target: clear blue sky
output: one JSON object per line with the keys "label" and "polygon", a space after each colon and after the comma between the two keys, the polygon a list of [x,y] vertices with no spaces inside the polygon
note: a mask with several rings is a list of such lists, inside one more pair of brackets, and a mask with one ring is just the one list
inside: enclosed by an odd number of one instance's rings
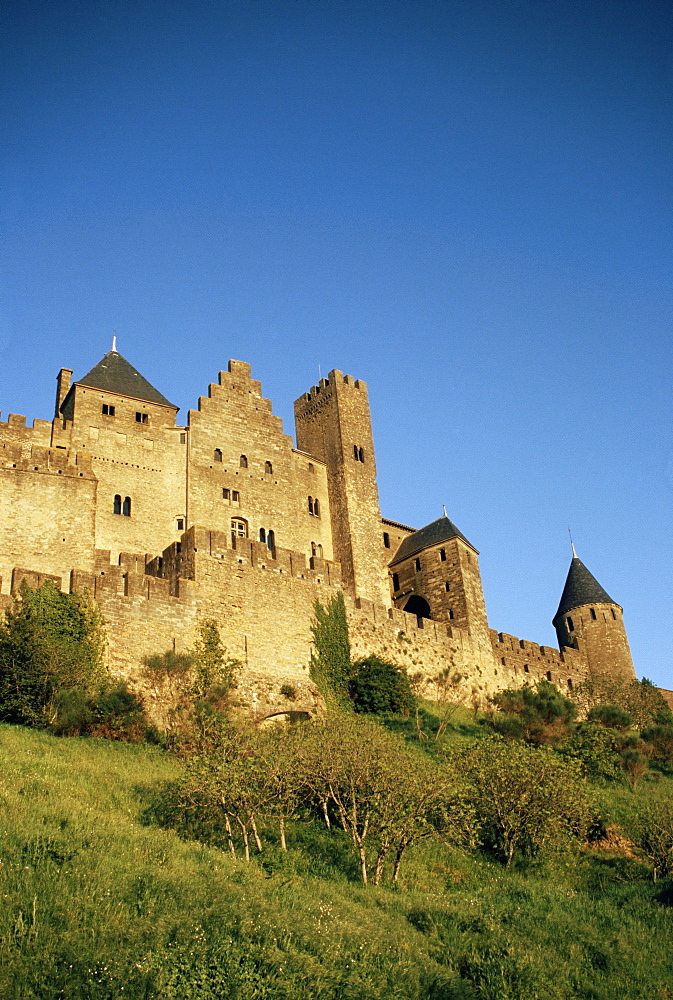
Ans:
{"label": "clear blue sky", "polygon": [[292,402],[333,366],[369,382],[383,515],[419,527],[441,514],[441,504],[479,551],[490,622],[497,629],[551,645],[556,639],[551,625],[569,564],[568,525],[581,558],[612,597],[622,604],[638,673],[673,689],[672,246],[673,6],[666,0],[444,0],[306,0],[80,0],[3,0],[0,16],[0,162],[1,198],[0,409],[50,419],[56,375],[62,365],[82,376],[108,349],[116,329],[119,350],[186,414],[230,357],[247,360],[292,434]]}

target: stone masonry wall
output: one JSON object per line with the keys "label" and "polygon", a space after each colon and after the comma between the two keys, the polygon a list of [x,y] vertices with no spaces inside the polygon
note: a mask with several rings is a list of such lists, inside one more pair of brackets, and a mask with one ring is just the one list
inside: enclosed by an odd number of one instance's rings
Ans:
{"label": "stone masonry wall", "polygon": [[[231,360],[228,372],[219,372],[219,383],[209,386],[209,396],[199,399],[199,410],[189,412],[188,524],[205,524],[216,530],[230,532],[232,517],[245,521],[248,538],[259,540],[261,530],[266,540],[272,530],[275,545],[310,555],[314,552],[329,560],[333,558],[327,476],[324,464],[296,451],[289,436],[284,434],[281,419],[273,414],[270,401],[262,397],[260,383],[251,378],[249,364]],[[313,512],[316,498],[318,514]],[[313,506],[309,511],[308,496]]]}
{"label": "stone masonry wall", "polygon": [[[115,556],[121,551],[161,551],[170,541],[180,536],[179,519],[186,523],[185,467],[186,459],[186,431],[175,425],[175,409],[75,384],[69,398],[70,419],[57,418],[53,422],[52,438],[55,446],[63,446],[90,457],[92,469],[98,481],[96,512],[96,548],[110,550]],[[114,511],[114,495],[131,499],[130,517]],[[114,414],[103,413],[103,407],[114,407]],[[136,419],[136,413],[147,419],[145,423]]]}
{"label": "stone masonry wall", "polygon": [[[622,609],[618,605],[597,603],[590,606],[582,606],[572,609],[556,621],[556,630],[560,644],[572,645],[579,643],[584,652],[589,667],[593,673],[631,680],[636,677],[626,632],[624,627]],[[569,622],[573,623],[573,629],[569,629]]]}
{"label": "stone masonry wall", "polygon": [[390,595],[382,537],[374,448],[366,383],[335,370],[295,402],[295,420],[298,447],[324,461],[327,466],[334,552],[335,559],[341,562],[345,588],[352,594],[379,602],[390,603]]}
{"label": "stone masonry wall", "polygon": [[51,448],[35,441],[44,442],[43,426],[34,434],[24,423],[20,428],[16,423],[0,424],[0,495],[2,499],[2,516],[0,520],[0,591],[8,594],[13,566],[24,566],[45,574],[67,577],[71,567],[93,568],[97,484],[86,456],[76,456],[67,450]]}

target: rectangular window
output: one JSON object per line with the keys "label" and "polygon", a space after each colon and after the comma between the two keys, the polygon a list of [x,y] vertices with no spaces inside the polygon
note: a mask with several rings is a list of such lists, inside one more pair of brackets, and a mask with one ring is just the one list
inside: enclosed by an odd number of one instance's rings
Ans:
{"label": "rectangular window", "polygon": [[240,501],[240,492],[236,491],[232,491],[232,502],[235,503],[239,503]]}
{"label": "rectangular window", "polygon": [[224,499],[228,501],[230,500],[230,491],[227,487],[222,489],[222,493],[223,499]]}
{"label": "rectangular window", "polygon": [[106,415],[115,416],[115,406],[108,404],[102,404],[102,414]]}
{"label": "rectangular window", "polygon": [[384,547],[389,548],[390,548],[390,540],[389,533],[385,532],[384,531],[383,536]]}
{"label": "rectangular window", "polygon": [[136,422],[143,424],[148,424],[148,413],[136,412],[135,416]]}

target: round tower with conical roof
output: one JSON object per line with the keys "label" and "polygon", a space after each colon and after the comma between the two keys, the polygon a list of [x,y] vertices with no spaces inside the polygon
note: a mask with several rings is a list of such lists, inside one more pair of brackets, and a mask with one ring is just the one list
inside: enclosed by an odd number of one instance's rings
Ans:
{"label": "round tower with conical roof", "polygon": [[556,631],[560,648],[571,646],[584,653],[590,674],[632,681],[636,676],[623,620],[623,610],[607,593],[577,556],[573,547],[573,556],[557,612],[552,621]]}

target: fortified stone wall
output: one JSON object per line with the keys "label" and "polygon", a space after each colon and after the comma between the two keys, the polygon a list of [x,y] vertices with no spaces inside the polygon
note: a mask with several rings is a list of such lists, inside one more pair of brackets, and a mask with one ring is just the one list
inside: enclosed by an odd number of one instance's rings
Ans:
{"label": "fortified stone wall", "polygon": [[571,691],[587,678],[587,662],[582,648],[562,647],[560,651],[552,647],[542,646],[528,640],[522,640],[515,636],[490,630],[493,651],[497,665],[497,674],[499,678],[509,677],[508,683],[499,684],[502,688],[510,686],[517,688],[526,683],[534,684],[542,680],[552,681],[560,690]]}
{"label": "fortified stone wall", "polygon": [[17,565],[29,567],[42,573],[64,576],[74,564],[86,569],[93,567],[97,483],[92,471],[90,458],[62,449],[49,449],[45,422],[38,422],[38,427],[26,428],[24,418],[11,415],[8,423],[0,423],[0,494],[2,498],[2,516],[0,520],[0,575],[4,580],[4,593],[8,593],[12,570]]}

